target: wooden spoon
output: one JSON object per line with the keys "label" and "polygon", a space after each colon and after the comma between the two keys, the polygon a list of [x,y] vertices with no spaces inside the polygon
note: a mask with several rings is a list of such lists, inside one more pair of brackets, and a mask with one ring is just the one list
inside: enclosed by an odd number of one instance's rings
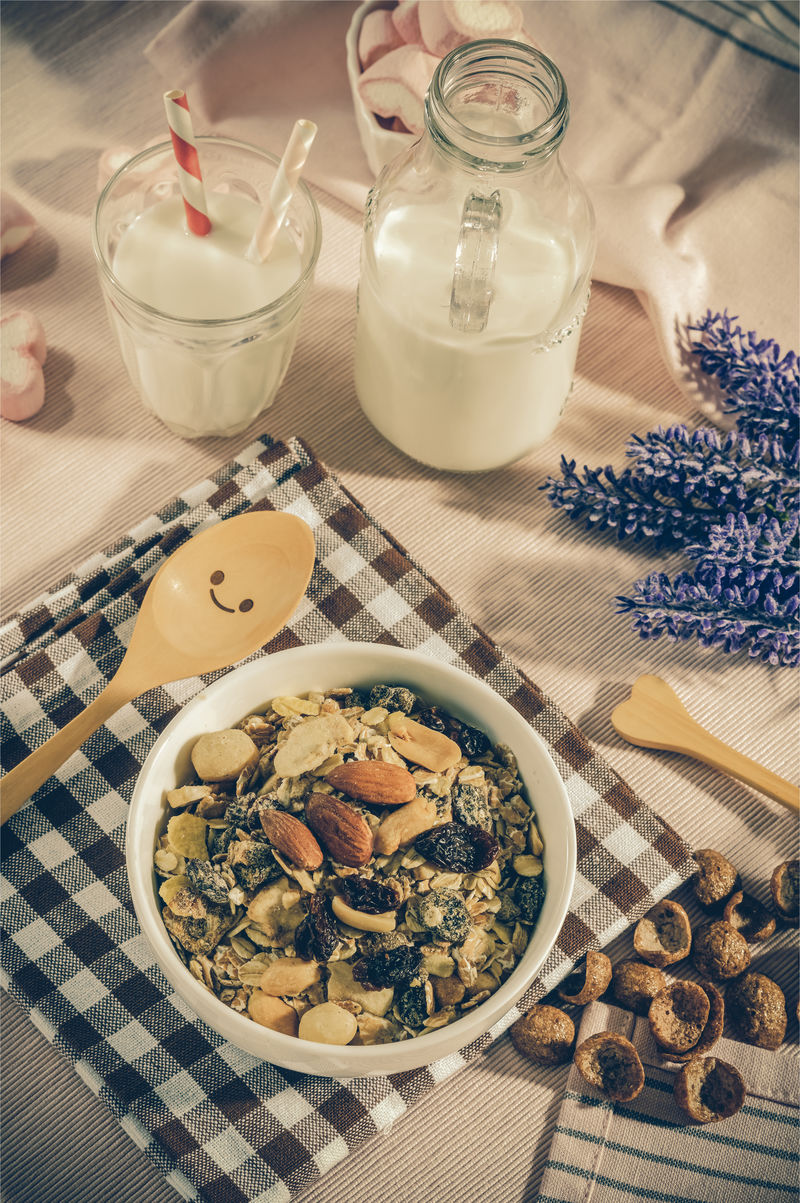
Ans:
{"label": "wooden spoon", "polygon": [[308,586],[315,559],[314,536],[306,523],[291,514],[260,511],[223,520],[189,540],[172,554],[153,577],[143,599],[127,651],[114,677],[88,707],[4,777],[0,802],[0,822],[6,822],[81,744],[123,705],[156,686],[230,666],[259,648],[283,628]]}
{"label": "wooden spoon", "polygon": [[637,746],[683,753],[740,780],[795,811],[800,808],[800,790],[796,786],[726,745],[707,731],[690,716],[673,690],[658,676],[644,675],[635,680],[630,697],[615,708],[611,716],[612,725],[624,739]]}

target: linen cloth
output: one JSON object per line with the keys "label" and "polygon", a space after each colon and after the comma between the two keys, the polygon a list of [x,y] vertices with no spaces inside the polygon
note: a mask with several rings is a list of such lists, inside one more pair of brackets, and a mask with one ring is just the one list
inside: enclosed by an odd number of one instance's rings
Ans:
{"label": "linen cloth", "polygon": [[173,549],[201,528],[254,506],[286,510],[308,521],[316,537],[317,561],[306,599],[266,651],[335,639],[370,640],[413,648],[457,664],[484,680],[516,707],[545,740],[565,781],[576,819],[579,858],[575,892],[560,936],[536,983],[491,1031],[457,1054],[410,1073],[340,1083],[278,1069],[234,1048],[198,1020],[164,980],[134,919],[123,861],[126,810],[136,774],[153,743],[178,706],[220,673],[152,690],[109,720],[3,829],[2,965],[5,984],[119,1117],[125,1129],[184,1197],[220,1201],[286,1201],[374,1133],[385,1129],[414,1102],[477,1056],[529,1006],[562,979],[586,947],[604,945],[690,874],[694,866],[685,843],[636,796],[575,728],[372,519],[298,439],[280,444],[264,436],[219,472],[185,492],[4,626],[0,641],[7,668],[1,687],[5,768],[11,768],[91,699],[119,666],[148,579]]}
{"label": "linen cloth", "polygon": [[796,1198],[800,1157],[798,1149],[798,1059],[796,1053],[786,1056],[722,1037],[708,1054],[737,1067],[745,1082],[748,1094],[742,1110],[727,1120],[705,1126],[691,1123],[673,1099],[673,1083],[678,1067],[665,1063],[652,1039],[647,1020],[600,1001],[585,1009],[576,1041],[580,1042],[601,1031],[614,1031],[633,1041],[646,1071],[643,1092],[629,1104],[612,1103],[584,1079],[572,1065],[537,1203],[613,1203],[634,1198],[672,1203],[775,1203]]}
{"label": "linen cloth", "polygon": [[[744,328],[774,339],[786,350],[795,345],[798,325],[798,183],[796,165],[798,122],[798,2],[725,3],[718,0],[521,0],[525,29],[563,71],[570,95],[571,115],[563,156],[588,185],[598,220],[598,249],[593,278],[634,290],[653,324],[665,362],[679,386],[710,409],[717,399],[713,385],[695,380],[679,331],[709,309],[738,315]],[[297,116],[316,120],[320,131],[304,171],[308,179],[360,209],[373,180],[358,140],[345,68],[344,35],[354,4],[286,0],[231,0],[223,5],[192,0],[149,45],[147,55],[168,86],[188,86],[197,132],[230,131],[280,151]]]}

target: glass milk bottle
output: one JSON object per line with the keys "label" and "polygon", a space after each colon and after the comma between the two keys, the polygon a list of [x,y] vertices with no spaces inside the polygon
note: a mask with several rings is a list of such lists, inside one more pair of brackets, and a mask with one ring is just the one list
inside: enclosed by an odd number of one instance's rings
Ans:
{"label": "glass milk bottle", "polygon": [[594,216],[584,188],[563,166],[558,153],[569,119],[566,83],[555,65],[539,51],[518,42],[492,39],[460,46],[439,63],[425,100],[425,134],[382,171],[367,201],[361,259],[355,356],[355,386],[363,412],[382,435],[414,459],[437,468],[458,471],[485,471],[517,460],[552,434],[571,390],[581,324],[587,306],[594,249]]}

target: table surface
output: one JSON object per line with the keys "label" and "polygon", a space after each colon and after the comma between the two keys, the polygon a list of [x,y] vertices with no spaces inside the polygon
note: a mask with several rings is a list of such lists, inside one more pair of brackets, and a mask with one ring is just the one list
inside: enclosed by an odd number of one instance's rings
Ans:
{"label": "table surface", "polygon": [[[352,347],[362,212],[315,187],[323,218],[323,252],[293,361],[273,408],[237,439],[183,441],[142,411],[109,334],[91,254],[89,231],[99,153],[111,145],[140,146],[161,132],[160,95],[165,85],[143,54],[145,46],[180,6],[131,0],[124,4],[5,3],[3,10],[3,186],[29,207],[41,223],[34,241],[3,264],[4,309],[31,308],[44,324],[49,343],[45,410],[24,424],[4,423],[2,434],[2,615],[6,616],[184,488],[224,463],[255,434],[302,435],[364,505],[585,732],[629,783],[693,845],[719,847],[763,887],[774,865],[795,853],[795,822],[781,807],[691,761],[625,746],[610,725],[610,712],[640,672],[658,672],[676,688],[691,712],[717,735],[791,780],[799,777],[793,674],[691,645],[643,644],[614,613],[614,599],[653,566],[653,552],[585,535],[552,509],[540,487],[562,453],[582,464],[622,463],[625,438],[664,423],[699,420],[664,369],[651,328],[633,293],[596,285],[580,345],[574,394],[551,442],[511,468],[483,475],[447,475],[416,465],[383,441],[360,414],[352,383]],[[501,1203],[535,1199],[567,1072],[523,1065],[506,1036],[474,1064],[437,1088],[389,1131],[360,1148],[301,1196],[302,1203],[341,1203],[390,1189],[396,1203],[463,1201],[482,1182]],[[11,1000],[4,999],[4,1196],[9,1203],[126,1200],[173,1203],[176,1195],[74,1073]],[[334,5],[342,41],[354,4]],[[347,105],[343,70],[331,105]],[[366,162],[357,162],[354,183],[369,183]]]}

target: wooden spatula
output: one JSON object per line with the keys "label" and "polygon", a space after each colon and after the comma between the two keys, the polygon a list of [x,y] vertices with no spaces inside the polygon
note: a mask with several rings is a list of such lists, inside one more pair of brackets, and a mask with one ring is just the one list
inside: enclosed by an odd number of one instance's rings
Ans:
{"label": "wooden spatula", "polygon": [[711,734],[691,717],[673,690],[659,676],[641,675],[634,683],[630,697],[615,708],[611,716],[612,725],[624,739],[637,746],[683,753],[740,780],[795,811],[800,810],[800,791],[798,787],[733,749]]}

